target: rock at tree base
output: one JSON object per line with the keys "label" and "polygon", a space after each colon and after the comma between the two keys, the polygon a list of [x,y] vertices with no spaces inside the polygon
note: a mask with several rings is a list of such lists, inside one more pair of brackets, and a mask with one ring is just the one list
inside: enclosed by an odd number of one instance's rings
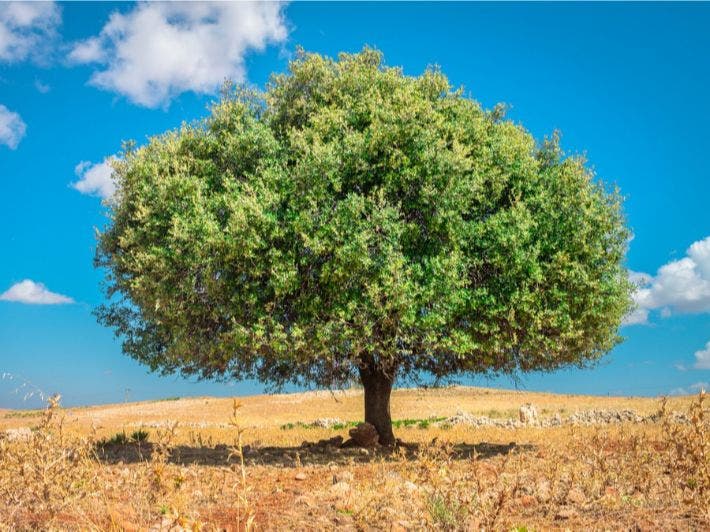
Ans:
{"label": "rock at tree base", "polygon": [[534,405],[530,403],[526,403],[521,406],[519,410],[519,418],[521,423],[527,424],[531,424],[537,422],[538,416],[537,409]]}
{"label": "rock at tree base", "polygon": [[373,447],[377,445],[379,440],[379,435],[376,429],[372,424],[366,422],[359,424],[348,432],[352,440],[354,446],[367,447]]}

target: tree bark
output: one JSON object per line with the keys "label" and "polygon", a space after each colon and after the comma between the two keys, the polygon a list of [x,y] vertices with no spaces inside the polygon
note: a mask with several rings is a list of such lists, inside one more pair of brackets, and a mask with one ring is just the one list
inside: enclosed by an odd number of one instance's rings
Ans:
{"label": "tree bark", "polygon": [[391,392],[394,380],[394,375],[387,375],[380,369],[367,366],[359,369],[362,383],[364,389],[365,411],[365,422],[372,424],[376,429],[379,435],[379,444],[386,446],[393,446],[396,442],[392,428],[392,423],[390,411],[390,400]]}

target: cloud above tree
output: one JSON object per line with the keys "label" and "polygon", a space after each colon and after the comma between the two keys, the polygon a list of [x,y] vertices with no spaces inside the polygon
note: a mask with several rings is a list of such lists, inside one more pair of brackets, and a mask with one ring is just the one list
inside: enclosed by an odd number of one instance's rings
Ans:
{"label": "cloud above tree", "polygon": [[61,11],[55,2],[11,2],[3,4],[0,10],[0,62],[17,62],[30,59],[38,61],[42,61],[51,48],[51,44],[58,35],[57,29],[61,22]]}
{"label": "cloud above tree", "polygon": [[96,64],[100,67],[91,75],[90,83],[97,87],[124,95],[133,103],[152,108],[168,105],[171,99],[184,92],[191,91],[202,94],[214,92],[226,78],[241,82],[245,80],[245,57],[250,51],[263,50],[268,44],[283,42],[288,34],[283,13],[283,3],[248,3],[244,2],[188,3],[141,3],[127,13],[114,12],[98,35],[75,43],[67,59],[76,64]]}

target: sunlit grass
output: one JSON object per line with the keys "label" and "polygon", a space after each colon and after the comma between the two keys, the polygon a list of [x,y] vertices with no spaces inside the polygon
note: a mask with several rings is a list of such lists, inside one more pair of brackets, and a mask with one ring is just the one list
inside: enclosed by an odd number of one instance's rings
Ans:
{"label": "sunlit grass", "polygon": [[[31,425],[31,437],[0,441],[0,529],[204,529],[325,529],[329,528],[511,530],[631,528],[639,524],[655,529],[707,529],[710,524],[710,474],[708,470],[707,405],[704,397],[676,398],[663,405],[657,400],[571,397],[460,388],[434,391],[405,390],[395,393],[396,433],[407,444],[393,451],[349,449],[311,443],[343,435],[359,418],[360,391],[348,392],[336,397],[319,393],[246,398],[239,405],[230,400],[203,398],[63,410],[55,398],[41,416],[1,418],[5,428]],[[446,426],[444,420],[460,409],[486,416],[515,413],[513,406],[531,401],[545,414],[594,408],[633,408],[642,413],[665,412],[657,422],[585,427],[521,428]],[[345,420],[328,428],[313,426],[315,419]],[[687,410],[686,423],[675,422],[671,410]],[[138,423],[155,422],[156,428],[138,427]]]}

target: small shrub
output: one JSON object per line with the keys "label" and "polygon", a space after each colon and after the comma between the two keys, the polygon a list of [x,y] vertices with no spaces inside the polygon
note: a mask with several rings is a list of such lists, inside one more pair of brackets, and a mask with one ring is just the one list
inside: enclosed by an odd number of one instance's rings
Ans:
{"label": "small shrub", "polygon": [[149,437],[149,433],[144,430],[140,429],[135,431],[131,434],[131,438],[130,438],[132,442],[138,442],[142,443],[147,442]]}
{"label": "small shrub", "polygon": [[128,444],[130,440],[124,430],[115,434],[109,438],[105,438],[99,441],[98,444],[100,447],[112,445],[124,445]]}
{"label": "small shrub", "polygon": [[455,501],[448,501],[441,495],[436,493],[428,497],[427,502],[427,508],[429,513],[436,525],[442,528],[447,529],[455,528],[458,520],[458,515],[461,509]]}
{"label": "small shrub", "polygon": [[307,424],[300,421],[296,421],[298,422],[289,422],[283,425],[280,426],[281,430],[291,430],[297,428],[314,428],[314,424]]}

